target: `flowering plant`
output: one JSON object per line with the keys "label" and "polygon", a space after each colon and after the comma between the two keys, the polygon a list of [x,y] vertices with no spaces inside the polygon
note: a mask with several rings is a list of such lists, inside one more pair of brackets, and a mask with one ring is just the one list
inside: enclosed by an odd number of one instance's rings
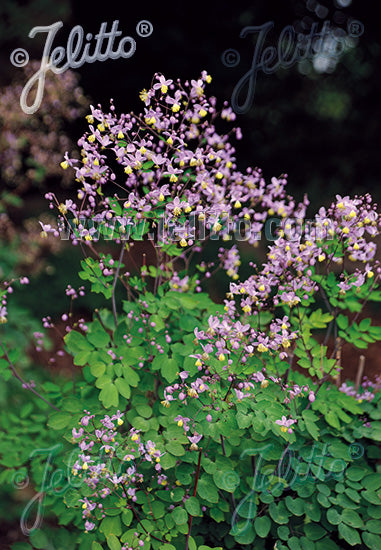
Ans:
{"label": "flowering plant", "polygon": [[[307,220],[308,198],[297,204],[286,192],[286,174],[266,184],[259,168],[239,172],[230,136],[242,137],[238,128],[222,134],[217,126],[236,117],[227,105],[218,113],[215,99],[204,94],[211,77],[204,71],[199,79],[181,85],[156,74],[152,88],[141,93],[145,113],[117,115],[112,103],[108,114],[98,106],[88,116],[89,130],[79,141],[81,162],[66,155],[61,167],[74,170],[78,188],[78,202],[47,193],[51,208],[58,208],[58,225],[41,223],[42,237],[51,234],[69,239],[85,253],[80,276],[92,293],[103,295],[107,306],[94,310],[92,319],[76,318],[71,308],[61,316],[65,324],[64,347],[79,372],[55,397],[48,425],[67,443],[61,460],[68,468],[69,489],[60,492],[53,486],[48,489],[50,510],[55,513],[73,548],[123,550],[137,549],[206,550],[213,548],[341,549],[359,545],[375,550],[381,544],[379,451],[381,407],[378,380],[341,384],[341,353],[348,342],[361,350],[381,338],[381,328],[360,317],[367,303],[381,301],[375,238],[379,232],[380,219],[371,197],[340,197]],[[220,239],[229,244],[233,236],[258,248],[261,236],[272,225],[276,226],[264,263],[250,262],[251,275],[241,282],[238,271],[241,263],[239,246],[215,247],[216,263],[203,258],[203,250]],[[223,303],[214,303],[203,286],[218,268],[232,279]],[[40,530],[31,533],[31,543],[38,549],[44,536]],[[72,301],[85,291],[68,289]],[[136,241],[143,241],[139,259],[135,253]],[[54,322],[46,317],[45,328],[54,327]]]}

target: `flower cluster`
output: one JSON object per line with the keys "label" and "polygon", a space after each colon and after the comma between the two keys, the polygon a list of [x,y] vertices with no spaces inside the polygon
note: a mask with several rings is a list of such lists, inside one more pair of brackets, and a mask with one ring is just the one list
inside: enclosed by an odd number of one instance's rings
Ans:
{"label": "flower cluster", "polygon": [[[73,441],[78,445],[80,452],[72,468],[72,474],[80,477],[83,483],[91,489],[91,496],[81,499],[86,532],[95,529],[96,521],[103,518],[107,509],[107,499],[111,500],[110,507],[122,499],[126,506],[134,512],[137,491],[144,490],[145,486],[149,487],[155,482],[162,486],[166,486],[166,476],[161,473],[160,459],[163,454],[152,441],[143,441],[139,430],[132,428],[127,432],[123,433],[117,430],[124,424],[123,418],[124,414],[118,411],[112,416],[107,415],[98,420],[87,410],[80,420],[78,428],[72,428]],[[140,471],[144,466],[144,474]]]}
{"label": "flower cluster", "polygon": [[[4,324],[7,323],[8,317],[8,313],[7,304],[9,295],[13,293],[14,290],[12,284],[17,281],[22,285],[26,285],[30,283],[28,277],[23,276],[15,280],[7,281],[2,281],[0,288],[0,324]],[[1,285],[3,288],[2,290]]]}
{"label": "flower cluster", "polygon": [[189,290],[189,286],[190,278],[188,275],[182,278],[178,276],[177,272],[174,272],[172,277],[170,281],[169,282],[171,289],[176,291],[179,292],[185,292]]}
{"label": "flower cluster", "polygon": [[208,321],[208,326],[206,330],[194,329],[195,336],[203,352],[193,355],[197,360],[196,364],[200,370],[212,355],[223,365],[222,369],[228,372],[233,364],[233,356],[240,352],[238,361],[234,368],[246,363],[249,357],[253,356],[255,352],[263,353],[268,352],[272,353],[279,352],[280,358],[285,358],[292,341],[297,338],[297,332],[290,330],[290,324],[286,315],[281,319],[275,319],[271,324],[267,332],[260,329],[260,317],[256,318],[255,327],[248,321],[245,325],[239,320],[235,306],[234,301],[225,300],[225,309],[226,313],[222,316],[209,316]]}
{"label": "flower cluster", "polygon": [[380,387],[381,383],[381,378],[379,375],[374,382],[373,382],[366,377],[364,377],[359,389],[357,389],[353,384],[344,382],[344,383],[340,385],[339,390],[344,393],[353,397],[360,403],[364,401],[372,401]]}
{"label": "flower cluster", "polygon": [[[243,313],[257,315],[260,311],[281,306],[291,308],[301,305],[308,305],[309,301],[320,288],[319,278],[327,276],[330,269],[340,273],[336,286],[338,295],[344,296],[348,290],[361,288],[368,280],[373,287],[379,279],[381,272],[380,262],[375,258],[377,246],[374,240],[379,233],[380,221],[370,195],[352,198],[337,196],[335,201],[328,210],[321,208],[310,226],[305,223],[304,216],[299,212],[297,220],[285,219],[282,223],[276,240],[269,248],[266,262],[259,268],[253,264],[254,273],[246,281],[231,284],[225,308],[231,316],[235,309],[234,296],[240,296],[240,305]],[[355,262],[355,267],[351,269],[351,262]],[[265,342],[264,347],[270,347]],[[278,213],[283,216],[283,212]]]}
{"label": "flower cluster", "polygon": [[8,316],[7,307],[7,295],[4,291],[4,293],[1,293],[1,297],[0,316],[0,324],[5,324],[7,321],[7,314]]}
{"label": "flower cluster", "polygon": [[237,245],[234,245],[229,249],[220,248],[218,255],[219,258],[222,263],[224,269],[229,277],[233,278],[233,280],[237,280],[239,276],[238,273],[238,269],[241,264],[241,262]]}
{"label": "flower cluster", "polygon": [[[145,105],[144,113],[116,115],[113,103],[108,114],[99,107],[91,107],[91,114],[87,116],[89,131],[79,141],[82,159],[78,161],[66,155],[61,167],[74,169],[79,187],[77,205],[72,199],[61,201],[52,193],[45,194],[51,205],[59,210],[59,231],[69,231],[74,244],[80,240],[91,241],[99,238],[99,226],[106,232],[113,231],[114,237],[125,239],[131,229],[153,220],[152,227],[162,218],[167,232],[159,237],[165,242],[178,241],[181,247],[195,247],[198,239],[202,241],[214,236],[227,240],[232,229],[250,222],[248,242],[254,244],[270,212],[280,212],[287,216],[304,215],[306,204],[297,204],[285,194],[286,174],[266,184],[259,169],[248,168],[244,174],[237,169],[234,146],[230,143],[230,134],[242,137],[237,127],[227,134],[217,132],[218,119],[234,120],[234,116],[226,106],[221,112],[217,111],[215,98],[206,96],[205,88],[212,78],[204,71],[199,79],[183,83],[166,80],[160,75],[155,76],[153,87],[140,95]],[[234,246],[222,261],[230,275],[236,280],[239,263],[238,251]],[[106,185],[116,188],[113,197],[103,192]],[[45,233],[55,233],[57,229],[45,226]],[[205,228],[211,232],[205,235]],[[113,157],[115,166],[111,167]]]}

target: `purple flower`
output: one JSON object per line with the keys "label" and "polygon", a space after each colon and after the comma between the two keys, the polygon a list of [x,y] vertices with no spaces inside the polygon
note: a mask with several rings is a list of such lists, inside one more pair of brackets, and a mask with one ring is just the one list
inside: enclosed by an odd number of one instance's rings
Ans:
{"label": "purple flower", "polygon": [[275,422],[276,424],[281,426],[281,431],[284,432],[293,433],[291,426],[294,424],[295,424],[296,421],[292,419],[287,419],[286,416],[282,416],[282,419],[280,420],[276,420]]}
{"label": "purple flower", "polygon": [[195,432],[193,436],[188,436],[188,439],[192,444],[197,445],[202,438],[203,436]]}

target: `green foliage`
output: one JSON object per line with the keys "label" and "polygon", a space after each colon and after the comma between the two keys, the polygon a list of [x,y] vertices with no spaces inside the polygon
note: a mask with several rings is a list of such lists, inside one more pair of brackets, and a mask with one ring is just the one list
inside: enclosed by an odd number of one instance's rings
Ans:
{"label": "green foliage", "polygon": [[[144,548],[183,550],[192,517],[192,534],[188,541],[190,547],[199,550],[242,547],[265,548],[266,540],[286,549],[343,549],[362,544],[367,548],[376,548],[381,534],[381,474],[377,470],[375,449],[381,433],[381,401],[379,393],[372,402],[359,403],[326,381],[321,384],[313,402],[300,400],[296,413],[297,425],[291,434],[282,431],[275,421],[287,414],[280,387],[274,383],[258,389],[253,400],[221,401],[219,421],[207,422],[197,403],[190,400],[186,408],[187,416],[193,418],[192,432],[203,434],[203,439],[192,449],[184,427],[173,419],[184,415],[184,405],[177,401],[163,407],[163,388],[179,381],[179,372],[187,371],[193,380],[199,375],[193,358],[198,346],[192,328],[205,325],[208,317],[218,307],[204,294],[185,294],[160,290],[157,295],[145,292],[145,314],[149,316],[148,336],[139,317],[140,303],[125,302],[116,329],[111,314],[106,310],[100,310],[84,332],[73,329],[65,338],[65,343],[83,377],[76,385],[75,394],[57,402],[61,410],[49,416],[48,427],[70,440],[71,427],[78,425],[86,399],[86,409],[102,414],[102,406],[108,411],[125,410],[125,424],[138,430],[163,450],[161,465],[168,481],[169,491],[154,485],[138,492],[135,506],[144,520],[139,524],[125,501],[111,500],[105,508],[106,517],[100,520],[95,530],[71,543],[74,548],[97,550],[101,548],[120,549],[123,544],[133,543],[136,531],[144,541]],[[50,488],[50,511],[60,515],[62,525],[74,524],[80,527],[79,499],[90,495],[89,489],[80,482],[75,489],[67,486],[62,498]],[[307,317],[305,335],[332,322],[332,317],[316,310]],[[311,383],[308,378],[296,372],[288,374],[288,383],[300,386]],[[285,365],[279,359],[268,365],[269,369],[284,371]],[[203,392],[202,400],[205,411],[215,396]],[[163,352],[153,352],[150,344],[153,333]],[[321,347],[311,347],[307,338],[307,350],[321,358]],[[371,427],[365,427],[362,418],[364,414],[373,419]],[[254,356],[245,370],[257,368]],[[70,453],[61,452],[59,461],[66,461]],[[167,342],[165,336],[169,332],[172,341]]]}
{"label": "green foliage", "polygon": [[[25,524],[46,509],[46,524],[32,530],[29,543],[14,545],[14,549],[62,547],[83,550],[135,550],[140,540],[142,550],[211,550],[240,548],[306,550],[347,549],[356,546],[379,549],[381,538],[381,474],[379,466],[381,433],[381,394],[368,395],[365,388],[342,391],[331,381],[341,368],[338,359],[344,341],[362,349],[381,339],[381,329],[359,316],[366,301],[380,301],[380,290],[370,281],[342,292],[339,283],[341,276],[350,277],[345,271],[321,274],[313,261],[308,267],[310,280],[319,285],[320,296],[310,290],[302,299],[273,300],[273,308],[253,314],[254,299],[238,319],[232,333],[216,337],[214,325],[226,323],[235,302],[233,290],[222,307],[199,288],[198,276],[182,271],[183,286],[170,280],[174,262],[183,262],[181,247],[173,243],[162,247],[157,265],[146,265],[146,257],[133,275],[119,276],[130,245],[123,242],[117,270],[111,253],[82,261],[79,275],[93,294],[101,294],[109,303],[84,322],[72,318],[63,340],[66,353],[72,358],[73,380],[48,380],[41,376],[32,399],[15,411],[3,411],[0,416],[2,426],[0,463],[6,492],[11,492],[17,475],[32,485],[38,497],[26,504],[22,516]],[[25,347],[19,347],[11,325],[1,347],[0,372],[6,384],[21,380],[15,368],[29,367]],[[149,226],[126,205],[136,222],[129,236],[134,240],[142,240]],[[125,283],[122,303],[116,301],[116,285],[121,280]],[[110,207],[117,216],[125,213],[117,200],[110,199]],[[271,349],[261,331],[280,341],[278,347]],[[253,342],[243,334],[254,327],[259,340]],[[328,343],[331,334],[339,337],[332,352]],[[336,249],[340,243],[336,236],[325,250]],[[144,172],[151,173],[152,161],[141,166]],[[157,213],[145,212],[146,219],[160,215],[160,203]],[[50,527],[58,521],[60,534]],[[278,333],[275,320],[283,319]],[[5,300],[6,290],[0,290],[0,298]],[[258,285],[258,291],[266,292],[265,285]],[[199,264],[201,274],[207,268]],[[227,314],[221,323],[223,309]]]}

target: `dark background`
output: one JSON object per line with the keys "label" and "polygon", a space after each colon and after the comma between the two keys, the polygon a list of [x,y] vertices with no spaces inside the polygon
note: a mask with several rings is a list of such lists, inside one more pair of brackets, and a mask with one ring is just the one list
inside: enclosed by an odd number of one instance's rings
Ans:
{"label": "dark background", "polygon": [[[64,26],[57,35],[55,45],[65,45],[67,36],[75,24],[83,25],[85,32],[98,33],[101,22],[106,21],[109,29],[116,18],[124,36],[131,35],[137,40],[136,52],[132,58],[86,64],[76,71],[81,75],[80,83],[94,104],[101,103],[107,108],[109,99],[113,97],[118,110],[143,109],[137,94],[142,88],[149,88],[153,73],[158,71],[171,78],[196,78],[204,68],[214,77],[209,90],[222,102],[230,99],[235,85],[251,65],[254,39],[238,37],[243,27],[273,21],[275,26],[266,43],[275,45],[283,27],[289,24],[306,33],[314,21],[319,22],[319,31],[324,20],[345,30],[352,20],[361,21],[364,31],[351,49],[341,57],[333,71],[318,73],[308,61],[302,68],[303,74],[298,66],[269,75],[259,74],[254,103],[248,112],[238,116],[235,124],[242,127],[244,138],[237,145],[238,164],[242,170],[249,165],[262,167],[266,178],[283,173],[289,174],[290,191],[299,198],[307,191],[313,203],[329,202],[335,193],[371,192],[379,198],[380,136],[380,76],[379,69],[381,50],[377,3],[366,0],[308,0],[260,0],[229,2],[107,2],[100,4],[88,1],[52,2],[41,0],[33,2],[0,1],[1,33],[0,85],[6,85],[22,72],[9,62],[10,52],[17,47],[26,47],[32,59],[40,59],[44,40],[27,38],[32,26],[50,24],[59,20],[64,21]],[[234,68],[226,67],[221,60],[221,56],[228,47],[238,49],[242,61]],[[137,36],[136,24],[143,19],[149,20],[155,29],[149,39]],[[76,140],[85,129],[85,123],[78,123],[68,130]]]}

